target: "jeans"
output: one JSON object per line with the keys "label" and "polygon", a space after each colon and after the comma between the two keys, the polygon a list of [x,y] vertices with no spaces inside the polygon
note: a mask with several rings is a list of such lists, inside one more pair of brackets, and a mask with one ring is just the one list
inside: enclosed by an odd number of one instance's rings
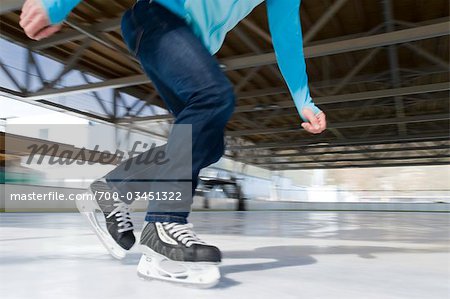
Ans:
{"label": "jeans", "polygon": [[[233,112],[235,104],[235,97],[232,84],[221,70],[217,62],[194,34],[189,26],[180,18],[159,4],[149,1],[139,1],[122,16],[122,35],[131,53],[137,57],[145,73],[151,80],[165,103],[175,118],[174,129],[178,125],[191,125],[192,158],[189,179],[192,183],[190,198],[183,203],[184,207],[177,209],[172,202],[156,201],[149,201],[146,222],[171,222],[186,223],[192,201],[192,197],[198,182],[198,175],[201,169],[219,160],[224,152],[224,129]],[[132,191],[149,192],[152,185],[147,181],[133,180],[134,174],[139,172],[139,177],[151,178],[164,172],[168,165],[154,166],[131,164],[131,168],[125,170],[125,161],[105,177],[111,187],[122,194]],[[182,137],[173,130],[168,138],[167,144],[158,148],[167,152],[169,156],[176,158]],[[170,180],[165,184],[177,184]],[[180,158],[173,160],[182,162]]]}

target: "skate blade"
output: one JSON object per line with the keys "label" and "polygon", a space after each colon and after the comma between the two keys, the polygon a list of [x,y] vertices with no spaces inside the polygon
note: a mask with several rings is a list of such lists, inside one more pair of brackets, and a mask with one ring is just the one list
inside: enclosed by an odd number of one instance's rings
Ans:
{"label": "skate blade", "polygon": [[146,248],[145,252],[142,256],[138,265],[137,274],[140,278],[148,281],[154,280],[173,283],[182,286],[196,288],[210,288],[216,286],[220,279],[220,273],[218,267],[211,263],[178,262],[170,260],[164,256],[155,252],[148,248]]}
{"label": "skate blade", "polygon": [[[84,199],[76,201],[77,208],[87,221],[91,229],[96,235],[110,255],[119,260],[123,259],[126,255],[126,250],[121,247],[115,241],[101,226],[96,216],[96,211],[102,212],[95,200]],[[92,194],[92,198],[94,198],[92,193],[88,192],[87,194]]]}
{"label": "skate blade", "polygon": [[157,281],[169,284],[175,284],[182,287],[200,289],[207,289],[212,288],[218,284],[220,280],[221,279],[217,279],[217,280],[210,283],[205,283],[201,284],[197,283],[179,282],[161,278],[150,277],[146,275],[141,273],[138,270],[137,275],[138,277],[143,280],[149,282],[153,281]]}

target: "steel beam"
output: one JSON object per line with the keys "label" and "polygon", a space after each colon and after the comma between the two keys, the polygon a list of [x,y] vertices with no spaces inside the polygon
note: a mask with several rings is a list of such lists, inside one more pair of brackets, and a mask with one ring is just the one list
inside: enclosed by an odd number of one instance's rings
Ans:
{"label": "steel beam", "polygon": [[[304,52],[305,58],[311,58],[337,54],[361,50],[392,45],[443,36],[450,34],[450,21],[435,24],[422,26],[410,29],[399,30],[387,33],[383,33],[369,36],[332,42],[305,47]],[[237,70],[245,68],[262,66],[276,63],[275,53],[266,53],[266,54],[243,56],[225,59],[221,63],[225,65],[227,70]]]}
{"label": "steel beam", "polygon": [[[244,92],[238,93],[238,99],[244,99],[256,97],[261,97],[269,95],[287,94],[289,91],[285,88],[267,88],[254,91]],[[384,73],[380,73],[370,76],[365,75],[363,76],[355,77],[350,83],[361,83],[372,82],[368,79],[371,77],[379,77]],[[165,115],[161,115],[147,119],[146,117],[142,118],[142,122],[143,121],[157,121],[170,119],[173,117],[169,114]],[[437,71],[437,69],[425,69],[422,71],[430,72],[430,74],[442,73],[442,71]],[[379,105],[380,101],[375,101],[378,99],[372,99],[372,101],[365,104],[368,105]],[[339,82],[343,80],[342,78],[338,79],[330,80],[330,84]],[[313,85],[321,86],[326,82],[314,82]],[[294,112],[289,112],[287,113],[283,113],[283,115],[298,115]],[[255,110],[255,105],[250,105],[251,112]],[[266,120],[272,116],[265,115],[264,117]],[[355,114],[353,119],[357,119],[359,115]],[[141,119],[138,117],[133,120],[136,121],[140,121]],[[264,107],[259,107],[263,110],[268,110]],[[240,112],[239,107],[237,112]],[[325,85],[324,85],[324,87],[330,87]],[[440,100],[443,100],[448,98],[444,98]]]}
{"label": "steel beam", "polygon": [[309,41],[313,39],[316,34],[323,28],[323,26],[327,24],[330,20],[341,8],[349,0],[336,0],[327,10],[313,25],[308,31],[305,35],[303,40],[304,44],[308,43]]}
{"label": "steel beam", "polygon": [[[8,97],[19,101],[24,102],[41,107],[55,111],[79,117],[80,115],[87,119],[98,122],[107,124],[111,124],[112,122],[111,118],[103,117],[95,114],[69,107],[56,103],[44,100],[36,100],[30,101],[25,98],[18,92],[2,87],[0,87],[0,96]],[[147,134],[156,138],[159,140],[166,140],[166,138],[145,128],[132,128],[131,130],[134,132],[138,132]],[[129,130],[130,128],[128,124],[116,124],[115,125],[121,128]]]}
{"label": "steel beam", "polygon": [[229,146],[226,150],[244,150],[265,149],[269,149],[305,147],[327,147],[342,146],[365,145],[376,145],[414,142],[437,141],[445,141],[450,140],[450,136],[447,134],[439,134],[421,135],[415,134],[417,135],[395,136],[380,136],[369,138],[356,138],[340,139],[342,140],[325,138],[317,136],[310,139],[301,141],[280,143],[281,142],[273,142],[261,143],[250,145]]}
{"label": "steel beam", "polygon": [[272,39],[269,33],[266,32],[256,25],[251,21],[248,19],[243,19],[241,22],[242,24],[259,36],[268,43],[271,44],[272,44]]}
{"label": "steel beam", "polygon": [[[383,161],[412,160],[435,159],[443,159],[450,158],[449,154],[445,155],[432,155],[434,156],[426,155],[407,156],[393,157],[375,157],[371,158],[367,157],[363,158],[350,158],[328,159],[307,160],[297,161],[284,161],[262,162],[254,162],[250,164],[257,165],[265,166],[274,165],[281,165],[304,164],[316,164],[327,163],[350,162],[360,162]],[[448,162],[450,165],[450,160]]]}
{"label": "steel beam", "polygon": [[411,50],[415,53],[423,57],[433,63],[441,67],[443,70],[450,71],[450,64],[439,57],[432,54],[418,46],[409,43],[406,43],[401,45]]}
{"label": "steel beam", "polygon": [[[325,104],[349,102],[372,99],[378,99],[399,96],[437,92],[450,90],[450,82],[444,82],[442,83],[438,83],[397,88],[386,89],[356,93],[337,95],[332,96],[318,97],[314,99],[315,104],[321,105]],[[290,108],[295,106],[292,100],[287,100],[285,101],[278,101],[273,105],[269,105],[257,107],[255,104],[245,105],[238,106],[235,110],[236,113],[251,112],[255,111],[270,110],[282,108]],[[255,91],[254,95],[258,96]]]}
{"label": "steel beam", "polygon": [[7,66],[0,60],[0,67],[9,79],[16,87],[18,89],[23,92],[24,90],[24,89],[13,74],[9,71]]}
{"label": "steel beam", "polygon": [[135,75],[127,77],[124,78],[112,79],[105,81],[93,83],[86,84],[77,86],[73,86],[62,88],[46,89],[35,92],[32,93],[32,96],[24,96],[28,100],[36,100],[44,98],[48,99],[57,97],[62,96],[66,96],[83,93],[102,90],[103,89],[112,89],[125,87],[130,86],[129,83],[131,81],[136,85],[145,84],[149,82],[148,78],[144,75]]}
{"label": "steel beam", "polygon": [[[265,52],[254,42],[251,39],[244,31],[239,28],[234,28],[233,32],[240,40],[256,54],[261,54]],[[240,91],[250,80],[251,79],[259,72],[260,68],[253,68],[235,87],[235,91]],[[281,74],[278,70],[274,65],[269,66],[269,67],[273,74],[277,76],[283,82],[283,78]]]}
{"label": "steel beam", "polygon": [[291,170],[301,170],[324,169],[335,169],[358,168],[375,168],[394,167],[417,166],[428,166],[445,165],[449,165],[450,161],[434,161],[432,162],[428,161],[426,162],[417,162],[395,163],[390,163],[382,164],[378,163],[362,164],[358,164],[336,165],[320,165],[314,166],[292,167],[288,167],[284,168],[280,167],[274,168],[269,169],[276,170],[282,170],[286,171]]}
{"label": "steel beam", "polygon": [[63,70],[61,70],[59,74],[57,74],[55,78],[46,85],[46,86],[50,87],[54,87],[65,75],[73,69],[80,59],[84,53],[86,49],[90,47],[91,41],[91,40],[87,38],[83,40],[82,44],[78,47],[74,53],[68,60],[66,64],[64,65]]}
{"label": "steel beam", "polygon": [[65,23],[79,32],[93,40],[103,45],[104,46],[116,51],[122,55],[122,56],[127,58],[132,61],[137,62],[139,62],[137,58],[131,55],[128,51],[123,49],[110,41],[109,41],[107,37],[102,36],[102,33],[97,32],[91,29],[92,28],[87,28],[76,23],[71,21],[65,21]]}
{"label": "steel beam", "polygon": [[148,116],[138,117],[120,118],[116,121],[120,123],[139,122],[151,122],[166,121],[174,119],[172,118],[174,117],[170,114],[165,114],[161,115]]}
{"label": "steel beam", "polygon": [[[393,88],[397,88],[401,86],[399,69],[399,65],[397,49],[395,45],[389,45],[388,48],[389,65],[390,69],[391,83]],[[395,28],[394,25],[394,19],[391,0],[383,0],[382,6],[383,4],[384,19],[386,26],[387,32],[393,32]],[[396,111],[396,115],[399,119],[405,116],[405,112],[403,99],[400,95],[394,98],[395,102]],[[397,124],[398,130],[400,135],[406,135],[406,127],[403,123]]]}
{"label": "steel beam", "polygon": [[[319,105],[324,104],[337,103],[364,100],[376,98],[383,98],[401,95],[408,95],[444,91],[450,90],[450,82],[439,83],[398,88],[347,94],[314,98],[315,103]],[[111,88],[120,88],[128,85],[130,81],[140,84],[144,84],[149,81],[145,75],[137,75],[129,77],[113,79],[106,81],[58,89],[45,90],[34,92],[32,96],[23,96],[27,100],[36,100],[44,98],[48,99],[56,97],[101,90]],[[236,113],[251,112],[255,111],[270,110],[282,108],[289,108],[295,106],[291,99],[286,101],[279,101],[271,105],[262,106],[258,108],[255,104],[238,106],[235,110]],[[283,88],[271,88],[257,91],[249,92],[238,94],[238,98],[258,97],[271,94],[283,92]]]}
{"label": "steel beam", "polygon": [[[412,116],[397,118],[378,119],[368,120],[354,121],[334,123],[330,123],[327,125],[327,129],[332,129],[353,128],[357,127],[378,126],[396,124],[401,124],[423,122],[428,122],[435,121],[446,120],[450,119],[450,115],[447,113],[441,113],[443,114],[428,115]],[[233,131],[227,131],[226,134],[232,137],[238,137],[252,135],[264,135],[284,133],[293,132],[298,132],[303,129],[299,126],[292,126],[288,127],[256,129]]]}
{"label": "steel beam", "polygon": [[[440,23],[386,33],[371,36],[333,42],[307,47],[304,48],[305,57],[308,58],[329,55],[351,51],[364,49],[386,45],[422,39],[450,34],[450,22],[442,22]],[[267,53],[222,60],[222,64],[227,65],[226,70],[234,70],[252,67],[257,67],[276,63],[275,53]],[[101,84],[102,88],[107,88],[112,87],[120,80],[121,87],[143,84],[150,82],[145,75],[136,75],[119,79],[108,80]],[[92,91],[91,87],[82,85],[78,87],[70,87],[71,95],[76,92],[81,93],[86,89]],[[47,96],[57,94],[57,91],[50,90],[48,95],[44,92],[37,96]],[[43,47],[32,43],[31,46],[35,48]],[[273,92],[283,91],[279,89]],[[92,27],[91,31],[96,31]],[[80,38],[85,36],[81,34]],[[60,92],[64,92],[63,88]]]}
{"label": "steel beam", "polygon": [[[82,33],[78,31],[74,30],[72,31],[59,33],[52,36],[48,38],[37,41],[30,42],[28,46],[33,50],[40,50],[51,47],[56,46],[60,44],[78,40],[82,39],[87,36]],[[115,30],[120,28],[121,17],[114,19],[106,20],[99,23],[93,24],[89,27],[91,31],[96,32],[106,32]]]}
{"label": "steel beam", "polygon": [[335,88],[334,87],[330,93],[331,94],[336,94],[340,92],[342,88],[344,88],[354,76],[360,72],[369,62],[373,61],[373,59],[378,52],[379,52],[381,48],[376,48],[372,50],[361,60],[359,62],[342,80]]}
{"label": "steel beam", "polygon": [[405,146],[390,148],[384,148],[370,149],[372,148],[360,149],[337,150],[327,151],[314,151],[300,152],[288,154],[281,154],[259,155],[246,155],[239,157],[239,161],[245,161],[249,162],[255,159],[263,159],[284,158],[295,157],[316,156],[320,157],[326,155],[328,156],[333,155],[350,155],[370,153],[372,154],[383,153],[401,152],[402,153],[411,152],[415,153],[421,151],[438,151],[445,150],[450,151],[450,145],[446,144],[447,145],[421,146],[411,146],[405,147]]}

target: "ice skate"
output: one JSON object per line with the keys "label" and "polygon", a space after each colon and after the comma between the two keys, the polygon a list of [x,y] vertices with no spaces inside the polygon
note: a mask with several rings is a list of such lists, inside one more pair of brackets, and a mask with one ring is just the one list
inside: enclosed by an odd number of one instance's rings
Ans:
{"label": "ice skate", "polygon": [[184,224],[164,222],[165,223],[156,222],[154,223],[147,223],[142,233],[141,238],[140,247],[143,253],[138,266],[138,276],[145,279],[155,279],[201,288],[207,288],[212,287],[218,283],[220,278],[220,273],[217,264],[221,263],[221,252],[217,247],[207,244],[199,239],[192,230],[192,224]]}
{"label": "ice skate", "polygon": [[[85,216],[91,227],[104,246],[113,257],[117,259],[121,259],[125,257],[126,253],[135,243],[135,237],[133,233],[133,225],[130,218],[129,211],[129,205],[119,200],[114,198],[112,189],[108,186],[105,180],[99,180],[90,185],[88,196],[82,200],[77,200],[77,207],[81,214]],[[106,222],[106,227],[98,221],[96,213],[97,211],[102,213]],[[104,195],[108,193],[110,195]]]}

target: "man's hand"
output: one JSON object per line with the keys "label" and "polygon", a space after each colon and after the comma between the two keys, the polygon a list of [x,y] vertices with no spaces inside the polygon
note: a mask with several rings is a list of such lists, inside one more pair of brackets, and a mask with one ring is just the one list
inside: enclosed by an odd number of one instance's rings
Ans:
{"label": "man's hand", "polygon": [[302,113],[304,116],[308,121],[309,122],[304,122],[301,124],[304,129],[309,132],[314,134],[318,134],[323,132],[326,128],[326,118],[325,113],[321,112],[320,112],[316,115],[315,116],[312,110],[308,108],[303,108]]}
{"label": "man's hand", "polygon": [[62,26],[60,25],[56,25],[52,26],[44,8],[39,0],[26,0],[22,8],[22,12],[20,16],[20,20],[19,25],[23,28],[25,32],[28,37],[35,40],[39,40],[50,36],[60,30]]}

